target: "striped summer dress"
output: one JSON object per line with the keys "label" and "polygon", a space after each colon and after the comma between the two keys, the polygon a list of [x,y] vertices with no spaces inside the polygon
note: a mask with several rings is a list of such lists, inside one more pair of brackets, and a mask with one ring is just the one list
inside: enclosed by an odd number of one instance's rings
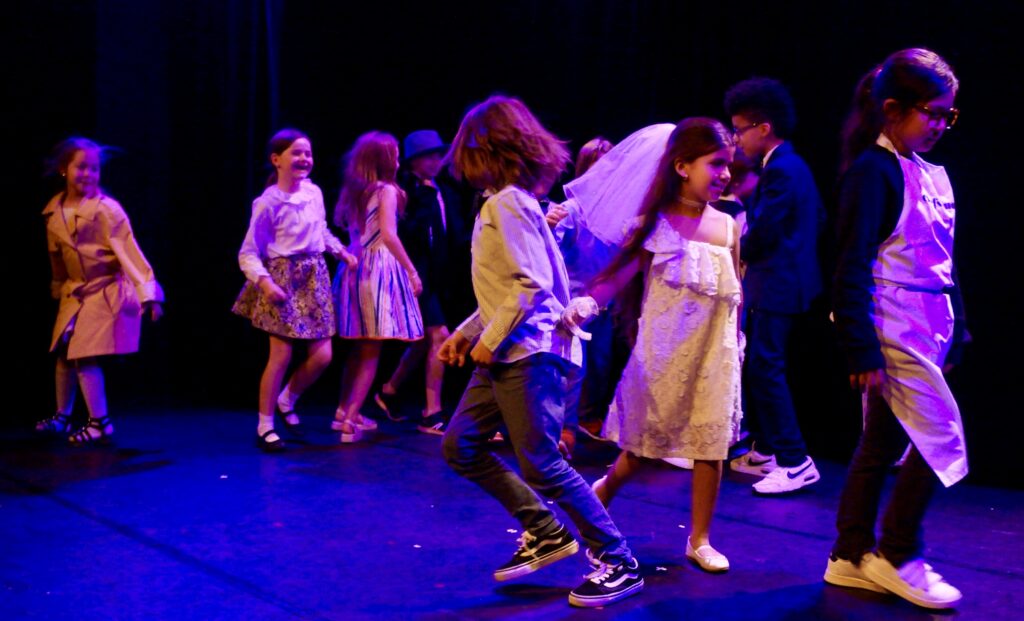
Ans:
{"label": "striped summer dress", "polygon": [[367,206],[366,219],[362,234],[354,228],[350,230],[352,242],[349,249],[360,259],[356,267],[341,266],[336,276],[333,288],[336,303],[339,338],[351,339],[391,339],[412,341],[423,338],[424,331],[421,313],[406,271],[382,242],[378,212],[379,202],[378,195],[373,196]]}

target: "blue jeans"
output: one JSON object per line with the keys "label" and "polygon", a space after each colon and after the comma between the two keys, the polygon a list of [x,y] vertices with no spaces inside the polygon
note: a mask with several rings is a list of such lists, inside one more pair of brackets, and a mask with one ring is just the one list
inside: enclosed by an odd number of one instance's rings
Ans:
{"label": "blue jeans", "polygon": [[[564,421],[566,381],[571,365],[564,359],[551,353],[538,353],[516,362],[496,364],[487,369],[477,367],[444,435],[443,450],[448,464],[460,475],[475,483],[499,501],[524,529],[539,537],[548,535],[561,528],[557,518],[538,494],[557,503],[571,519],[596,557],[612,562],[629,558],[631,553],[623,537],[587,483],[562,457],[557,447]],[[522,473],[521,477],[492,452],[488,442],[503,422]]]}
{"label": "blue jeans", "polygon": [[[850,464],[845,485],[840,498],[837,520],[838,537],[833,548],[833,554],[842,559],[858,563],[863,554],[873,550],[876,544],[875,527],[882,491],[887,474],[910,442],[902,426],[882,397],[869,398],[865,414],[865,427]],[[877,550],[896,567],[920,555],[923,549],[922,520],[939,479],[914,446],[896,477],[890,500],[882,519],[882,533]]]}
{"label": "blue jeans", "polygon": [[786,376],[786,368],[788,343],[795,319],[794,315],[749,309],[746,325],[747,351],[743,369],[743,381],[745,392],[744,407],[756,426],[752,430],[759,452],[768,455],[774,455],[779,466],[792,467],[802,464],[807,459],[807,450],[799,427]]}

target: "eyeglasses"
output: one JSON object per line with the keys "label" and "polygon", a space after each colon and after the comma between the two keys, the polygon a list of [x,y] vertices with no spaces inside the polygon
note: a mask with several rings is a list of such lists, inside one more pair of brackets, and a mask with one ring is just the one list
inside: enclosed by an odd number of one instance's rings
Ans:
{"label": "eyeglasses", "polygon": [[913,108],[927,116],[930,123],[934,123],[942,121],[945,123],[945,129],[951,129],[957,122],[960,112],[957,108],[951,108],[944,110],[931,108],[927,105],[914,105]]}
{"label": "eyeglasses", "polygon": [[762,124],[758,121],[757,123],[753,123],[744,127],[739,128],[735,127],[732,130],[733,136],[738,138],[739,137],[749,130]]}

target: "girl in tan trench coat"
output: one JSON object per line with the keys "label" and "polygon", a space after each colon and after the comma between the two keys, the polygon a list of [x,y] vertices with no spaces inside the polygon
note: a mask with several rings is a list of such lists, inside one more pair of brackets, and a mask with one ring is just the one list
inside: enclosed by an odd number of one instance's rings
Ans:
{"label": "girl in tan trench coat", "polygon": [[69,138],[55,148],[53,165],[66,180],[66,189],[51,200],[43,211],[53,277],[50,290],[60,304],[49,350],[57,352],[56,379],[57,413],[35,425],[39,432],[65,433],[71,430],[71,414],[77,386],[81,387],[89,415],[86,425],[68,436],[69,442],[75,446],[108,439],[115,430],[107,414],[103,374],[97,358],[104,355],[135,353],[138,349],[142,314],[147,310],[154,321],[162,315],[163,292],[134,238],[128,218],[118,202],[104,194],[99,186],[101,146],[85,138]]}

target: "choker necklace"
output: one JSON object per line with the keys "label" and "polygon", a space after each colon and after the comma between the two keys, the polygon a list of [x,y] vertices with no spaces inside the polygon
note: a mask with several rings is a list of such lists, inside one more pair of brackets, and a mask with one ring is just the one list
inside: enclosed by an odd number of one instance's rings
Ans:
{"label": "choker necklace", "polygon": [[694,210],[697,217],[701,216],[704,210],[707,206],[707,203],[696,201],[680,196],[678,199],[678,212],[681,215],[687,215],[690,210]]}

